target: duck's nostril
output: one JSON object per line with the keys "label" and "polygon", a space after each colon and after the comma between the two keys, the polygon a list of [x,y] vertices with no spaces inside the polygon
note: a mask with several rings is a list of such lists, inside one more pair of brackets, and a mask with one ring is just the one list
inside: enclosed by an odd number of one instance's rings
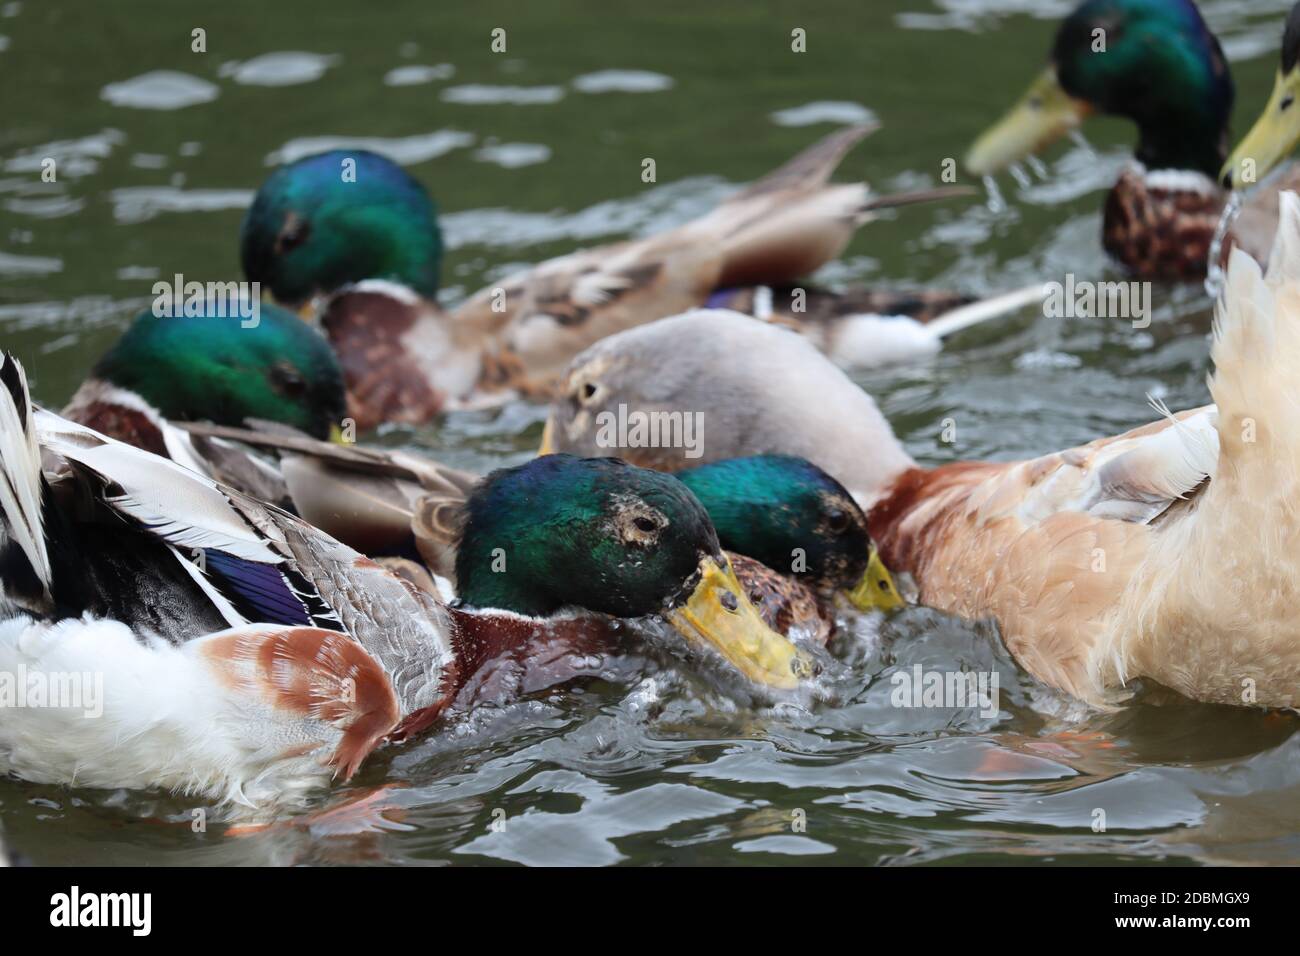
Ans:
{"label": "duck's nostril", "polygon": [[720,601],[722,605],[727,611],[734,612],[738,610],[738,600],[735,594],[729,591],[723,591],[720,597]]}

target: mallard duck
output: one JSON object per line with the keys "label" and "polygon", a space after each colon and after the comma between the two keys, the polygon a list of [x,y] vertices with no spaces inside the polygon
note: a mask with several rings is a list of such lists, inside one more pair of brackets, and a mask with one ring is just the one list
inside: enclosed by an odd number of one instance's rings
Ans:
{"label": "mallard duck", "polygon": [[[974,175],[989,175],[1050,144],[1094,113],[1130,118],[1139,128],[1134,156],[1106,197],[1102,242],[1106,251],[1136,277],[1151,279],[1184,280],[1204,278],[1227,198],[1219,182],[1228,146],[1228,125],[1234,98],[1233,79],[1219,43],[1192,0],[1086,0],[1058,28],[1048,65],[1013,108],[973,144],[964,163]],[[1277,191],[1290,185],[1279,183],[1251,199],[1222,242],[1222,254],[1239,245],[1261,262],[1266,262],[1276,229]]]}
{"label": "mallard duck", "polygon": [[339,437],[347,416],[342,372],[325,338],[290,312],[263,302],[255,324],[231,317],[214,302],[205,307],[188,315],[162,316],[149,309],[138,314],[112,348],[97,362],[62,411],[64,417],[117,440],[163,456],[260,499],[282,506],[291,506],[278,471],[239,447],[217,441],[197,440],[171,422],[197,419],[229,425],[276,423],[318,438]]}
{"label": "mallard duck", "polygon": [[[611,408],[690,407],[726,395],[739,411],[714,425],[704,458],[762,452],[805,453],[862,497],[884,562],[915,577],[921,602],[952,613],[995,620],[1011,653],[1035,677],[1092,705],[1114,707],[1137,679],[1153,680],[1198,701],[1295,708],[1300,690],[1300,557],[1291,543],[1298,529],[1295,502],[1300,495],[1300,419],[1294,414],[1294,383],[1300,371],[1300,199],[1282,195],[1281,228],[1266,279],[1253,259],[1238,249],[1231,255],[1213,343],[1212,405],[1172,415],[1121,435],[1024,462],[964,462],[927,469],[912,462],[868,400],[854,398],[844,375],[805,342],[741,316],[694,313],[613,336],[577,358],[568,374],[569,398],[554,406],[549,431],[553,447],[566,452],[589,447],[592,415]],[[705,350],[676,353],[671,381],[664,383],[652,356],[689,333],[692,341],[724,340],[731,361],[712,365]],[[619,448],[604,451],[656,465],[679,465],[674,457]],[[577,415],[570,404],[575,388],[589,403]],[[790,383],[770,379],[767,369],[790,369]]]}
{"label": "mallard duck", "polygon": [[814,669],[807,655],[763,625],[728,565],[703,507],[678,480],[611,460],[551,456],[490,474],[469,498],[456,563],[460,601],[447,605],[300,520],[175,464],[32,406],[22,367],[6,354],[0,368],[0,672],[25,675],[84,674],[91,683],[72,707],[10,707],[0,725],[0,771],[41,782],[97,787],[161,788],[252,807],[295,805],[332,776],[349,777],[378,745],[427,729],[486,660],[533,639],[577,638],[594,629],[626,641],[629,629],[608,626],[614,618],[662,617],[696,653],[714,654],[758,685],[790,689]]}
{"label": "mallard duck", "polygon": [[802,630],[819,643],[825,643],[833,632],[832,599],[839,592],[857,609],[890,612],[905,605],[869,534],[866,515],[845,487],[807,459],[785,455],[757,455],[717,461],[676,472],[678,478],[696,495],[711,516],[723,547],[740,558],[745,570],[737,570],[753,602],[773,629],[783,634]]}
{"label": "mallard duck", "polygon": [[965,193],[967,187],[949,187],[885,196],[872,196],[865,184],[830,184],[830,177],[848,150],[874,128],[858,125],[830,135],[706,214],[668,232],[576,252],[521,271],[472,296],[448,314],[436,302],[442,251],[436,208],[419,183],[389,159],[364,151],[333,151],[298,160],[275,171],[259,189],[240,230],[244,274],[281,303],[318,316],[342,363],[348,387],[350,415],[365,429],[386,421],[422,422],[446,409],[514,392],[543,395],[574,354],[605,335],[712,301],[802,328],[843,364],[874,364],[937,352],[942,336],[1040,298],[1039,289],[1021,290],[927,327],[928,320],[971,303],[965,296],[943,293],[830,292],[797,283],[842,253],[856,229],[884,208]]}

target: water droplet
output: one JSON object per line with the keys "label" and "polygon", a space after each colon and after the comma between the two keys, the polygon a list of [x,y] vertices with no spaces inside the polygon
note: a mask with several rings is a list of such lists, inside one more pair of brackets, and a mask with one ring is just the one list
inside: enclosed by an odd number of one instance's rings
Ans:
{"label": "water droplet", "polygon": [[989,211],[995,214],[1003,212],[1006,208],[1006,204],[1003,198],[1000,190],[994,177],[990,175],[985,175],[982,180],[988,196],[988,200],[986,204]]}

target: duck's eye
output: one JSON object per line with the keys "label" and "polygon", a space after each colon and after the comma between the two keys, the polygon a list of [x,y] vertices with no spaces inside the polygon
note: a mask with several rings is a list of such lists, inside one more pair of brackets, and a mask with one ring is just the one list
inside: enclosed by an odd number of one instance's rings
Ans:
{"label": "duck's eye", "polygon": [[311,231],[310,224],[293,213],[289,213],[276,239],[276,251],[280,254],[284,254],[305,242],[309,236]]}
{"label": "duck's eye", "polygon": [[580,401],[583,404],[591,403],[598,396],[600,389],[598,384],[594,382],[587,382],[580,386],[577,393]]}
{"label": "duck's eye", "polygon": [[843,533],[849,526],[850,521],[848,513],[842,510],[834,509],[828,513],[827,522],[830,531],[835,534]]}
{"label": "duck's eye", "polygon": [[290,396],[298,396],[304,393],[306,389],[306,381],[298,370],[286,362],[280,362],[271,367],[269,374],[272,385],[277,391]]}
{"label": "duck's eye", "polygon": [[670,523],[668,517],[640,498],[632,495],[622,495],[616,497],[613,504],[611,526],[613,531],[624,544],[637,548],[649,548],[657,544],[663,531]]}

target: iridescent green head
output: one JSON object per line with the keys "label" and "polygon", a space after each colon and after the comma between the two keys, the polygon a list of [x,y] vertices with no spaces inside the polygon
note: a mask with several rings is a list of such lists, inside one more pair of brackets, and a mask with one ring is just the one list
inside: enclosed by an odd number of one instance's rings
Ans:
{"label": "iridescent green head", "polygon": [[489,474],[467,499],[456,563],[457,588],[463,603],[474,608],[503,610],[541,618],[571,606],[623,618],[661,615],[690,642],[710,645],[741,673],[764,684],[791,688],[810,669],[807,659],[790,642],[767,627],[749,601],[723,553],[707,513],[688,488],[672,476],[634,467],[616,459],[550,455]]}
{"label": "iridescent green head", "polygon": [[258,191],[241,227],[241,261],[247,279],[259,282],[281,303],[297,308],[314,297],[369,278],[397,281],[429,299],[437,294],[443,246],[435,206],[422,185],[391,160],[366,150],[334,150],[301,159],[275,170]]}
{"label": "iridescent green head", "polygon": [[251,418],[280,422],[325,439],[345,415],[345,395],[341,371],[327,342],[319,333],[292,314],[267,303],[260,303],[256,322],[238,317],[223,317],[211,308],[201,316],[160,316],[152,310],[141,313],[110,351],[95,365],[91,376],[139,394],[167,419],[202,420],[236,426]]}
{"label": "iridescent green head", "polygon": [[902,604],[892,580],[879,560],[869,533],[866,516],[843,485],[807,459],[782,455],[762,455],[718,461],[677,473],[680,480],[694,492],[709,513],[723,548],[759,560],[773,570],[803,578],[820,592],[843,591],[864,600],[863,607],[891,608]]}
{"label": "iridescent green head", "polygon": [[1194,170],[1216,177],[1227,151],[1227,126],[1235,93],[1227,61],[1218,42],[1192,0],[1086,0],[1064,20],[1057,31],[1048,66],[1014,108],[974,144],[965,165],[976,174],[988,174],[1042,148],[1095,112],[1130,118],[1140,128],[1135,157],[1150,169]]}

